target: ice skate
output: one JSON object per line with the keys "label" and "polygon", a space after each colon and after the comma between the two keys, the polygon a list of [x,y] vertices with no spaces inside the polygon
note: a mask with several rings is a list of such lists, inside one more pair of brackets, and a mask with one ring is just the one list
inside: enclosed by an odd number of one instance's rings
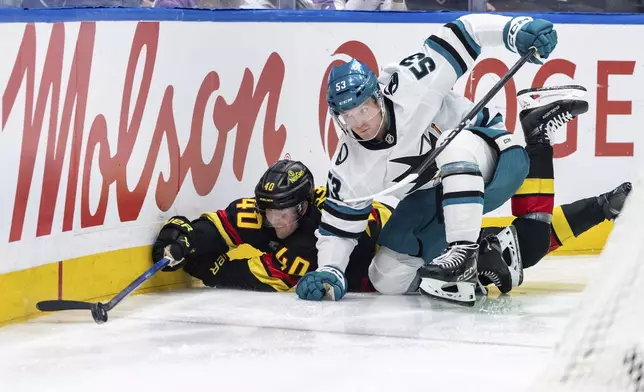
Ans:
{"label": "ice skate", "polygon": [[598,196],[597,201],[601,208],[607,220],[612,220],[619,216],[626,199],[632,188],[631,182],[625,182],[611,191]]}
{"label": "ice skate", "polygon": [[572,85],[545,88],[523,89],[516,95],[522,109],[519,116],[527,145],[541,143],[550,144],[554,132],[579,115],[588,111],[588,103],[582,99],[586,92],[585,87]]}
{"label": "ice skate", "polygon": [[523,278],[523,270],[516,229],[513,225],[503,228],[499,233],[486,235],[480,242],[480,247],[478,265],[478,276],[481,286],[481,291],[485,292],[484,286],[486,286],[493,283],[502,293],[507,293],[511,291],[513,287],[521,285]]}
{"label": "ice skate", "polygon": [[419,290],[424,295],[468,306],[473,306],[475,302],[475,290],[477,283],[477,264],[479,245],[472,243],[453,243],[442,254],[434,259],[432,263],[423,267],[419,271],[419,275],[421,279]]}

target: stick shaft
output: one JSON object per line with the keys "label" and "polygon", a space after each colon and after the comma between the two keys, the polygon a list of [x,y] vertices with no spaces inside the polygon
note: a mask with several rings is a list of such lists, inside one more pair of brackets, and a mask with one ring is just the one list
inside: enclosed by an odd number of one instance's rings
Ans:
{"label": "stick shaft", "polygon": [[142,284],[155,274],[155,273],[164,268],[172,261],[168,258],[163,258],[156,263],[132,282],[128,286],[122,290],[105,305],[106,310],[108,311],[115,307],[115,306],[134,291]]}

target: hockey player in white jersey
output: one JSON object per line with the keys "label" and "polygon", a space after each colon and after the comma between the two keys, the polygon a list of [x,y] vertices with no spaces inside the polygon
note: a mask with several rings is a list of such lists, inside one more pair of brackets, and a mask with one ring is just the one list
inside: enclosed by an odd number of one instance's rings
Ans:
{"label": "hockey player in white jersey", "polygon": [[[522,56],[535,46],[540,58],[547,58],[557,44],[557,35],[549,21],[526,17],[511,18],[497,15],[465,15],[446,25],[426,40],[421,50],[384,69],[378,81],[373,72],[356,60],[336,67],[330,72],[327,99],[332,114],[344,132],[333,160],[328,177],[329,196],[325,203],[317,241],[319,268],[301,278],[296,290],[298,297],[309,300],[340,299],[346,292],[346,281],[343,274],[357,237],[364,231],[372,202],[347,203],[343,200],[370,196],[393,185],[418,166],[439,140],[450,132],[474,105],[451,90],[454,84],[473,65],[483,46],[503,45]],[[505,129],[500,116],[489,117],[489,111],[482,111],[474,125],[460,133],[436,159],[436,165],[422,173],[418,179],[393,195],[401,199],[389,223],[401,230],[384,230],[379,240],[381,248],[374,262],[392,270],[371,283],[381,292],[400,293],[416,289],[409,285],[418,272],[426,284],[423,293],[472,305],[477,277],[478,238],[483,213],[499,207],[517,191],[528,173],[528,158],[525,151]],[[541,63],[537,57],[530,62]]]}

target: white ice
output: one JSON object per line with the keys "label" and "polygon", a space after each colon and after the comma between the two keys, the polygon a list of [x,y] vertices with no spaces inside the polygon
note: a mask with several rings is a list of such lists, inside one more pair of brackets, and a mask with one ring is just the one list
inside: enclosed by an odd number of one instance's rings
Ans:
{"label": "white ice", "polygon": [[141,295],[128,298],[111,311],[107,324],[96,325],[87,311],[61,312],[0,328],[0,392],[190,391],[341,391],[516,391],[524,389],[532,383],[547,360],[570,314],[580,301],[584,284],[597,267],[597,259],[582,257],[557,257],[544,260],[532,269],[526,270],[525,284],[510,296],[495,294],[479,299],[474,309],[433,301],[420,296],[389,297],[372,294],[351,294],[342,301],[314,303],[297,300],[295,294],[272,294],[212,289],[194,289],[177,292]]}

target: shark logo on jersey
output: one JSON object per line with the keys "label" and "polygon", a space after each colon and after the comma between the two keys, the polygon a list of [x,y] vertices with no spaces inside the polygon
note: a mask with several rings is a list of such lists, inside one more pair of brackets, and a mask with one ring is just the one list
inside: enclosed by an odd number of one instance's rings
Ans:
{"label": "shark logo on jersey", "polygon": [[425,147],[429,147],[430,151],[434,146],[436,141],[436,139],[432,140],[432,139],[428,133],[428,131],[427,131],[422,135],[421,139],[421,143],[420,146],[419,155],[423,154],[425,150]]}
{"label": "shark logo on jersey", "polygon": [[385,95],[389,95],[390,96],[394,94],[397,90],[399,85],[399,79],[398,74],[396,71],[391,77],[389,84],[385,87],[384,92]]}
{"label": "shark logo on jersey", "polygon": [[[430,150],[423,154],[415,156],[408,156],[390,160],[390,162],[400,163],[409,166],[409,168],[399,176],[392,180],[394,182],[399,182],[408,175],[412,173],[415,169],[419,167],[432,150]],[[420,173],[418,178],[414,182],[414,186],[406,193],[408,194],[412,193],[429,182],[437,176],[438,168],[434,162],[429,168]]]}
{"label": "shark logo on jersey", "polygon": [[[399,176],[392,180],[394,182],[398,182],[411,173],[422,164],[424,160],[431,152],[436,145],[437,139],[435,135],[431,133],[430,134],[429,127],[422,136],[421,139],[419,155],[403,157],[390,160],[393,162],[404,164],[410,166],[407,170]],[[413,192],[426,184],[435,178],[438,178],[438,169],[435,163],[427,169],[421,173],[414,183],[415,184],[408,192],[408,194]],[[434,131],[439,130],[433,123],[431,127]]]}

